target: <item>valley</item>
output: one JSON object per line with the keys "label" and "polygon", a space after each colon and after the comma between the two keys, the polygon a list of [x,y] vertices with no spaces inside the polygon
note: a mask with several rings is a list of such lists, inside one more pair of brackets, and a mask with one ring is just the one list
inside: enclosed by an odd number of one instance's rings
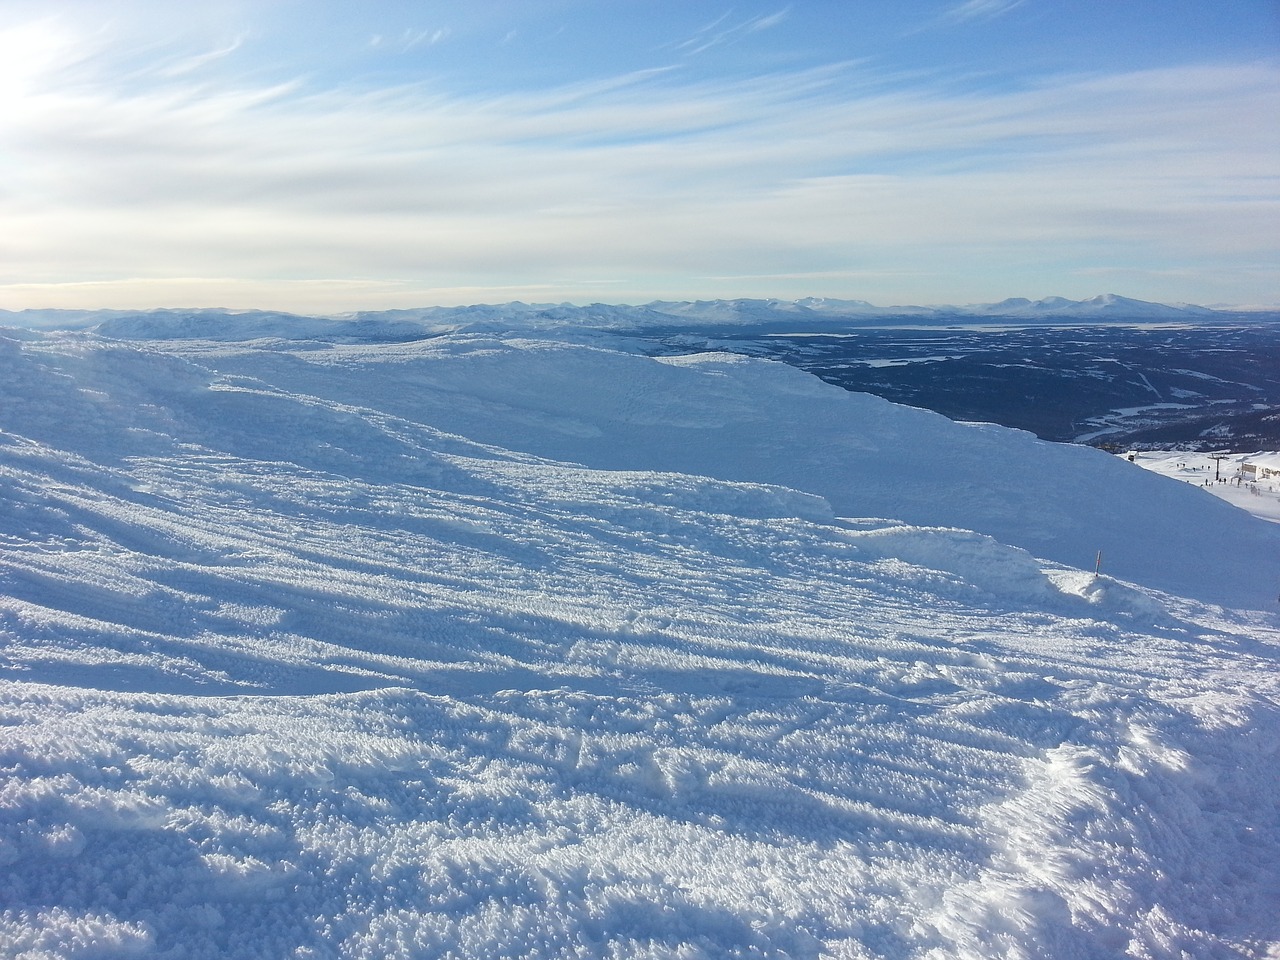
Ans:
{"label": "valley", "polygon": [[716,350],[780,360],[844,388],[935,411],[959,421],[991,422],[1029,431],[1046,440],[1089,444],[1109,449],[1274,449],[1280,445],[1280,323],[1266,319],[1229,322],[1159,324],[881,326],[816,324],[801,328],[707,328],[652,337],[655,354]]}

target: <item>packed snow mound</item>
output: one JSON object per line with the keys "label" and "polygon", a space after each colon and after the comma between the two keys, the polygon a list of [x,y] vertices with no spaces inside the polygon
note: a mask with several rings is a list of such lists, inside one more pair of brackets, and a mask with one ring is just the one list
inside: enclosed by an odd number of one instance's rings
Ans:
{"label": "packed snow mound", "polygon": [[[659,361],[572,343],[471,336],[400,345],[107,341],[91,336],[0,337],[0,930],[0,956],[249,958],[594,957],[1102,958],[1269,957],[1280,951],[1279,631],[1222,551],[1198,584],[1216,602],[1240,590],[1244,608],[1207,605],[1111,569],[1043,560],[1073,525],[1148,518],[1153,552],[1217,501],[1109,457],[1094,456],[849,395],[781,365],[718,356]],[[1091,496],[1121,504],[1080,521],[1052,491],[1100,475]],[[1237,549],[1259,563],[1262,547],[1244,538]],[[1036,481],[1024,499],[1008,502],[1020,480]]]}

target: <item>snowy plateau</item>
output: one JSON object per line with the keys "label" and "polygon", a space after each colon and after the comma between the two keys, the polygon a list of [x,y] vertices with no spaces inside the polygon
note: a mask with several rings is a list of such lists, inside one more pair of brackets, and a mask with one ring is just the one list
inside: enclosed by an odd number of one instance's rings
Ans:
{"label": "snowy plateau", "polygon": [[338,338],[259,315],[222,318],[237,335],[211,338],[217,323],[165,320],[56,332],[56,317],[0,332],[0,958],[791,958],[1164,960],[1280,957],[1280,526],[1125,458],[853,393],[781,362],[718,352],[649,357],[628,337],[508,321],[391,343],[351,319]]}

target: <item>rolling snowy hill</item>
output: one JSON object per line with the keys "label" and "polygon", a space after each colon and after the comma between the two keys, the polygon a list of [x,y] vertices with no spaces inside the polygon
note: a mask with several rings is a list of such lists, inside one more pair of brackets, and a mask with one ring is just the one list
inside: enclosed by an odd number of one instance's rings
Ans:
{"label": "rolling snowy hill", "polygon": [[471,333],[401,344],[288,340],[128,339],[9,330],[0,336],[0,956],[220,957],[1270,957],[1280,950],[1280,682],[1276,601],[1280,530],[1187,484],[1102,454],[851,394],[782,364],[725,355],[656,359],[568,339]]}

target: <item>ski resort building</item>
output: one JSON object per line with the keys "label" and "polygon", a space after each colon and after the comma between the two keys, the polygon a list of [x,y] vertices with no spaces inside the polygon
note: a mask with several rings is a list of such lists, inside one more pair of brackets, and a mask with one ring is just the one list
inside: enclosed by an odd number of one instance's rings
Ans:
{"label": "ski resort building", "polygon": [[1263,453],[1243,458],[1240,468],[1240,475],[1246,481],[1254,481],[1275,478],[1280,478],[1280,453]]}

